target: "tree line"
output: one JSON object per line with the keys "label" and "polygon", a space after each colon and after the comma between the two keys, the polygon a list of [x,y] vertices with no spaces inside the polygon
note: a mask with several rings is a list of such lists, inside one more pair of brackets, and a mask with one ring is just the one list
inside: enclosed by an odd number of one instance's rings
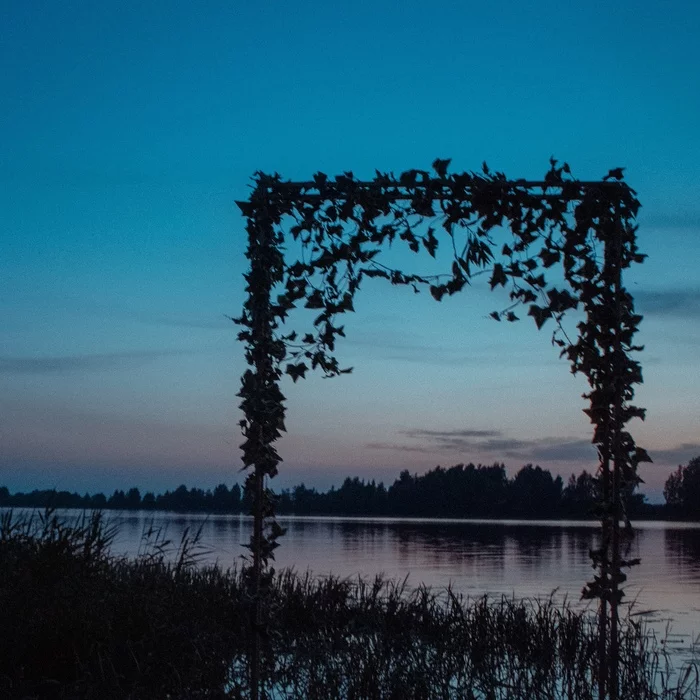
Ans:
{"label": "tree line", "polygon": [[665,483],[664,494],[667,508],[672,516],[688,519],[700,520],[700,455],[688,461],[686,466],[680,465],[675,472],[671,474]]}
{"label": "tree line", "polygon": [[[591,516],[597,496],[598,480],[586,471],[571,476],[565,486],[561,476],[554,477],[549,470],[530,464],[523,466],[512,478],[508,478],[504,464],[476,465],[470,463],[444,468],[439,466],[421,475],[404,470],[388,488],[381,482],[347,477],[339,488],[332,487],[324,492],[301,484],[291,489],[284,489],[277,496],[277,513],[308,515],[317,514],[336,515],[442,517],[581,518]],[[219,484],[214,489],[188,488],[184,485],[157,495],[150,491],[143,494],[136,486],[126,490],[116,490],[110,495],[50,490],[10,493],[7,487],[0,487],[0,507],[37,507],[225,513],[249,513],[252,501],[243,486]],[[696,457],[669,476],[664,491],[666,506],[656,506],[646,503],[643,494],[633,493],[628,499],[630,517],[676,517],[700,519],[700,457]]]}
{"label": "tree line", "polygon": [[210,490],[205,490],[195,487],[188,489],[184,484],[173,490],[156,495],[150,491],[142,494],[136,486],[126,490],[116,490],[109,497],[102,493],[80,495],[75,492],[50,490],[34,490],[27,493],[19,492],[11,494],[5,486],[0,487],[0,507],[35,507],[76,508],[94,510],[108,509],[119,510],[151,510],[185,512],[235,513],[244,512],[250,508],[250,500],[243,494],[240,486],[236,483],[230,489],[223,483]]}
{"label": "tree line", "polygon": [[[576,518],[591,516],[597,497],[598,480],[586,470],[570,477],[566,485],[560,476],[554,477],[549,470],[530,464],[523,466],[512,478],[508,478],[504,464],[476,465],[470,463],[444,468],[439,466],[421,475],[404,470],[388,488],[381,482],[347,477],[339,488],[332,487],[324,492],[301,484],[291,489],[284,489],[277,496],[277,513],[308,515],[316,514],[371,516],[453,517]],[[49,490],[10,493],[6,486],[0,487],[0,507],[36,507],[224,513],[249,513],[252,501],[243,486],[219,484],[214,489],[188,488],[184,485],[157,495],[150,491],[143,494],[136,486],[126,490],[115,490],[111,495]],[[648,504],[642,494],[632,493],[628,499],[630,516],[639,518],[656,516],[700,519],[700,455],[670,475],[664,487],[665,507]]]}
{"label": "tree line", "polygon": [[[479,518],[582,518],[592,516],[597,497],[597,479],[586,471],[571,476],[565,487],[561,476],[554,477],[549,470],[529,464],[521,468],[513,478],[508,478],[504,464],[496,463],[490,466],[459,464],[449,468],[437,467],[422,475],[412,475],[405,469],[388,489],[381,483],[347,477],[339,489],[320,492],[303,484],[280,494],[277,506],[278,513],[364,515],[381,516]],[[646,503],[642,494],[633,494],[630,500],[631,514],[651,516],[654,507]]]}

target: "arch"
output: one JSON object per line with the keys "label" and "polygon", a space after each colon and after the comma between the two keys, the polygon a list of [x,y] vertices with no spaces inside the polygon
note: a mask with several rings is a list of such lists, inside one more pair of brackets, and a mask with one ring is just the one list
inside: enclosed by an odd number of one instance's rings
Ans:
{"label": "arch", "polygon": [[[450,161],[437,159],[431,171],[410,170],[398,175],[377,172],[374,180],[360,181],[349,171],[330,179],[322,172],[303,182],[286,182],[277,174],[256,173],[250,199],[237,203],[247,220],[248,248],[247,298],[238,322],[249,368],[242,377],[241,396],[244,468],[250,469],[246,485],[254,493],[254,523],[248,574],[256,610],[271,575],[269,563],[282,530],[275,520],[273,502],[264,477],[275,477],[280,458],[273,444],[284,429],[285,407],[278,383],[284,373],[296,381],[312,368],[331,376],[347,372],[334,355],[336,338],[345,334],[337,318],[354,310],[353,300],[365,277],[384,278],[392,284],[427,288],[436,301],[463,290],[476,274],[490,273],[490,288],[505,287],[512,304],[490,314],[496,321],[517,322],[516,308],[525,307],[539,329],[550,319],[556,324],[552,339],[575,372],[584,373],[589,385],[587,414],[593,425],[592,441],[598,451],[600,547],[591,554],[597,573],[582,595],[599,600],[600,662],[600,696],[617,697],[617,631],[623,567],[634,564],[621,558],[620,520],[627,522],[624,497],[639,481],[637,465],[650,459],[625,428],[631,418],[644,418],[644,410],[631,404],[635,385],[642,382],[641,366],[632,355],[643,348],[632,343],[642,317],[635,313],[633,299],[623,286],[622,271],[644,259],[637,249],[635,218],[640,204],[618,167],[598,181],[577,181],[568,166],[552,159],[542,181],[510,180],[483,164],[481,172],[448,173]],[[410,252],[434,256],[445,239],[453,244],[450,271],[429,277],[382,265],[380,254],[391,242],[403,243]],[[281,332],[288,313],[301,305],[318,312],[309,333]],[[586,317],[578,325],[578,338],[570,339],[560,324],[565,312],[580,308]],[[289,236],[302,250],[296,260],[285,260],[284,247]],[[491,234],[506,224],[507,242],[497,245]],[[558,269],[562,278],[553,283],[549,272]],[[464,244],[455,245],[456,232],[464,234]]]}

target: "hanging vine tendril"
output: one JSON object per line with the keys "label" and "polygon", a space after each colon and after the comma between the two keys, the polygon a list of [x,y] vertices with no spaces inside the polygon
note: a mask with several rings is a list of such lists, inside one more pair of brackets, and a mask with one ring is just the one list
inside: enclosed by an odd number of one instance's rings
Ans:
{"label": "hanging vine tendril", "polygon": [[[246,276],[247,299],[238,322],[249,368],[242,377],[241,396],[244,468],[251,468],[246,484],[254,500],[250,574],[252,596],[258,609],[254,624],[260,626],[259,602],[272,575],[269,564],[283,530],[274,520],[274,499],[264,480],[275,476],[281,459],[272,445],[284,430],[284,398],[278,386],[284,373],[296,382],[312,369],[331,377],[352,371],[341,367],[335,355],[336,339],[345,335],[340,316],[354,310],[354,299],[365,278],[383,278],[392,284],[427,290],[436,301],[463,290],[476,275],[488,274],[491,289],[502,287],[509,291],[510,305],[489,314],[496,321],[515,322],[522,307],[541,329],[550,318],[555,324],[552,340],[569,361],[572,373],[584,373],[591,390],[584,395],[599,457],[597,515],[601,520],[601,543],[590,555],[597,574],[583,590],[583,597],[600,599],[601,645],[600,691],[616,698],[617,609],[622,597],[623,568],[637,563],[620,557],[620,520],[627,522],[624,499],[640,481],[637,465],[650,459],[624,428],[633,417],[644,418],[644,410],[631,404],[635,385],[642,382],[641,367],[632,354],[643,349],[632,342],[641,318],[634,310],[633,299],[622,284],[622,271],[645,258],[637,249],[635,218],[640,205],[633,190],[623,182],[622,168],[613,169],[601,181],[583,182],[574,179],[568,165],[552,160],[543,181],[511,180],[483,165],[481,173],[448,173],[449,160],[435,160],[432,172],[411,169],[398,176],[377,172],[373,181],[359,181],[350,171],[331,179],[319,172],[309,182],[286,182],[278,175],[256,174],[251,199],[237,203],[247,219],[249,271]],[[392,245],[435,258],[446,244],[452,256],[444,274],[420,275],[382,264],[381,253]],[[307,331],[282,330],[289,313],[299,306],[317,313]],[[584,313],[574,341],[561,325],[565,314],[573,309]],[[286,244],[293,244],[299,252],[295,260],[284,259]],[[505,241],[495,242],[497,232]]]}

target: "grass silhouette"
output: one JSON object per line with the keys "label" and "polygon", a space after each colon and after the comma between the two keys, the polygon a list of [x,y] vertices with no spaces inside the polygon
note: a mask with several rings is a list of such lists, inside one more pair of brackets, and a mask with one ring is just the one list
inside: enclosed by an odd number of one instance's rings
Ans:
{"label": "grass silhouette", "polygon": [[[186,532],[179,544],[168,541],[159,529],[146,530],[138,556],[132,559],[109,553],[116,532],[100,513],[84,514],[77,522],[65,523],[53,512],[14,515],[8,510],[0,519],[0,698],[248,698],[247,658],[250,640],[250,603],[242,570],[199,565],[200,534]],[[438,593],[425,588],[409,589],[404,581],[322,578],[286,570],[276,574],[266,599],[263,613],[261,698],[468,698],[595,699],[597,629],[595,616],[548,600],[466,599],[449,590]],[[674,673],[666,649],[635,618],[627,618],[620,631],[622,697],[691,699],[700,697],[697,668],[692,664]]]}

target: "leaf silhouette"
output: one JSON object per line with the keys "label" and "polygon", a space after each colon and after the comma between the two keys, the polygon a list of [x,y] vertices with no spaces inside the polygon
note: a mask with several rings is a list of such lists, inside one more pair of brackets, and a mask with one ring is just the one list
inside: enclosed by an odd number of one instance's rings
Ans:
{"label": "leaf silhouette", "polygon": [[445,178],[447,175],[447,169],[452,159],[447,159],[443,160],[437,159],[433,162],[432,166],[435,171],[439,177]]}

